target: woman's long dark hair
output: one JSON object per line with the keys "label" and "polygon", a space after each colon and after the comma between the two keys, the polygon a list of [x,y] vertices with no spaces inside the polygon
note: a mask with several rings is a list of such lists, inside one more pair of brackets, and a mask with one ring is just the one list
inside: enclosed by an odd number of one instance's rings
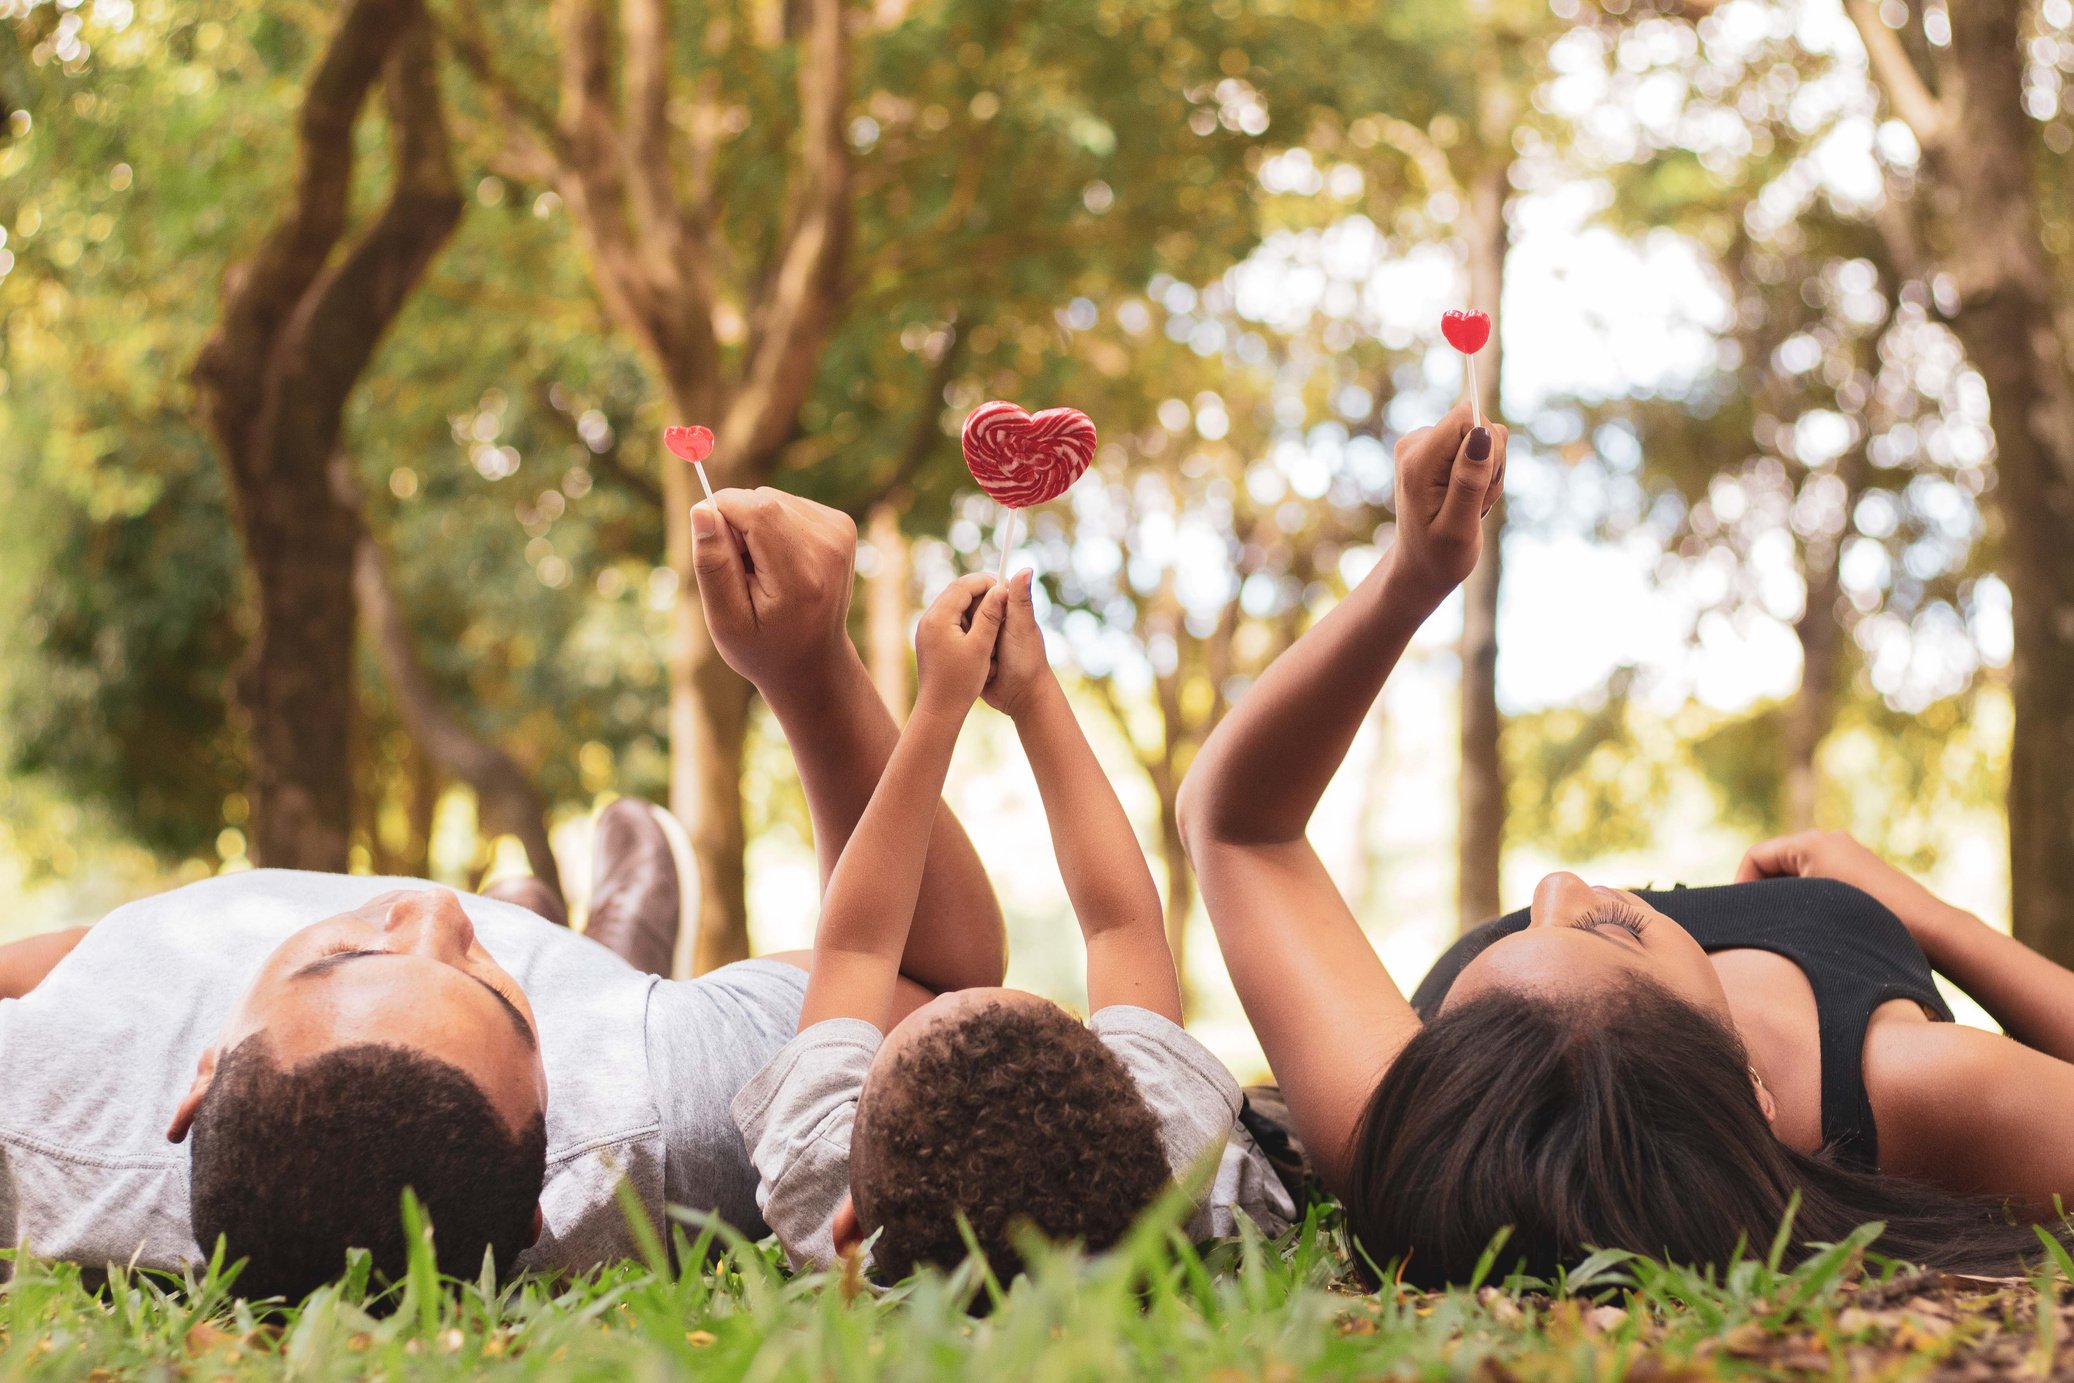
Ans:
{"label": "woman's long dark hair", "polygon": [[1753,1090],[1745,1048],[1731,1029],[1652,982],[1640,978],[1585,998],[1506,990],[1477,997],[1439,1014],[1405,1047],[1372,1096],[1357,1136],[1346,1209],[1355,1238],[1373,1265],[1399,1260],[1406,1282],[1435,1287],[1467,1281],[1500,1228],[1511,1228],[1496,1267],[1547,1278],[1595,1248],[1619,1248],[1686,1265],[1725,1264],[1740,1241],[1763,1253],[1798,1191],[1789,1263],[1806,1256],[1808,1242],[1837,1242],[1865,1222],[1884,1221],[1876,1252],[1924,1266],[1993,1275],[2018,1273],[2041,1247],[2030,1225],[2012,1219],[1999,1200],[1957,1195],[1917,1182],[1855,1171],[1787,1147],[1774,1136]]}

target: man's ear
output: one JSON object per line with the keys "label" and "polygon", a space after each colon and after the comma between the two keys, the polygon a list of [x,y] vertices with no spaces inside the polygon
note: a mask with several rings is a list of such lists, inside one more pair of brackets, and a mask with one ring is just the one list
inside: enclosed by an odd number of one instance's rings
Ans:
{"label": "man's ear", "polygon": [[865,1239],[852,1197],[846,1194],[836,1209],[831,1226],[833,1244],[839,1256],[848,1257],[860,1249]]}
{"label": "man's ear", "polygon": [[180,1143],[186,1136],[200,1105],[213,1084],[220,1056],[220,1048],[212,1046],[203,1051],[197,1063],[197,1074],[187,1093],[177,1108],[165,1135],[169,1142]]}

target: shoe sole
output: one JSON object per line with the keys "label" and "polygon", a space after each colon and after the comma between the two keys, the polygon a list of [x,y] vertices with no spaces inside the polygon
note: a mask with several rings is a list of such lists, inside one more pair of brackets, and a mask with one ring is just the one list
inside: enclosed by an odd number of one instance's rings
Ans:
{"label": "shoe sole", "polygon": [[699,909],[702,887],[698,864],[688,831],[677,817],[665,808],[653,803],[643,803],[664,835],[676,866],[680,900],[677,934],[671,962],[671,978],[691,978],[696,951]]}

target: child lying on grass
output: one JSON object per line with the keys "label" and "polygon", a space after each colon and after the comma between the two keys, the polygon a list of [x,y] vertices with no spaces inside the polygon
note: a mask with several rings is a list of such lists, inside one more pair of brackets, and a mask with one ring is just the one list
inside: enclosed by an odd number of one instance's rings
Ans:
{"label": "child lying on grass", "polygon": [[[894,1282],[924,1264],[952,1266],[966,1257],[961,1214],[999,1277],[1009,1278],[1021,1263],[1012,1241],[1021,1225],[1098,1250],[1112,1246],[1151,1200],[1222,1147],[1222,1161],[1189,1229],[1199,1238],[1233,1234],[1241,1212],[1272,1235],[1293,1221],[1293,1200],[1238,1119],[1241,1091],[1218,1060],[1180,1027],[1180,995],[1156,889],[1129,823],[1047,663],[1026,571],[1006,586],[980,574],[958,580],[925,613],[917,634],[919,689],[916,707],[828,886],[798,1034],[734,1100],[733,1112],[759,1176],[758,1203],[795,1267],[828,1266],[867,1242],[877,1277]],[[1089,1024],[1037,995],[1004,987],[950,991],[901,1016],[895,990],[928,848],[927,831],[963,721],[981,694],[1013,719],[1036,776],[1066,887],[1086,942]]]}

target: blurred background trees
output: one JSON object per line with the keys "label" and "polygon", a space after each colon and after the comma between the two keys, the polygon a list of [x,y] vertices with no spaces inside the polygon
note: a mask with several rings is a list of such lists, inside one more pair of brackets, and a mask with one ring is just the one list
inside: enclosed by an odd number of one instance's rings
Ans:
{"label": "blurred background trees", "polygon": [[[799,931],[813,904],[792,863],[804,825],[766,719],[705,641],[688,581],[689,474],[654,443],[668,421],[716,426],[715,482],[780,485],[849,510],[866,530],[854,630],[890,703],[905,704],[913,612],[953,570],[992,560],[996,516],[959,465],[957,424],[987,397],[1083,406],[1104,435],[1094,474],[1024,529],[1057,655],[1135,809],[1183,947],[1196,905],[1172,826],[1173,796],[1197,747],[1254,674],[1366,570],[1391,537],[1390,447],[1460,392],[1459,360],[1437,343],[1440,309],[1471,302],[1495,313],[1482,405],[1514,426],[1510,500],[1491,516],[1494,560],[1420,642],[1320,817],[1335,869],[1405,957],[1509,903],[1550,863],[1716,877],[1751,833],[1813,823],[1860,830],[2068,960],[2074,951],[2074,376],[2067,351],[2074,4],[2066,0],[1507,0],[1246,4],[1231,0],[741,0],[728,4],[361,0],[337,9],[135,0],[0,0],[0,602],[17,636],[0,655],[0,888],[38,889],[51,923],[169,879],[260,862],[440,873],[462,883],[499,860],[582,871],[577,822],[603,793],[665,795],[692,824],[704,878],[701,965]],[[985,724],[952,792],[1014,847],[1033,822],[1007,739]],[[1010,901],[1032,929],[1064,906],[1042,888]]]}

